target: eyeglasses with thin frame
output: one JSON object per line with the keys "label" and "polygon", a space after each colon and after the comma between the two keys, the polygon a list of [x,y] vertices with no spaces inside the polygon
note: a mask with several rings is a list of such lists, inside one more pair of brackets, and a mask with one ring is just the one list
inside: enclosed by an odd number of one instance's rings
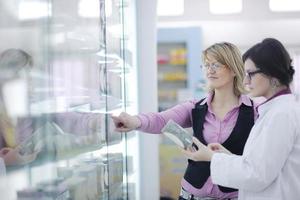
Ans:
{"label": "eyeglasses with thin frame", "polygon": [[207,63],[206,63],[202,65],[201,66],[202,69],[207,70],[210,68],[211,70],[215,71],[219,70],[225,66],[226,65],[224,65],[216,62],[211,64]]}
{"label": "eyeglasses with thin frame", "polygon": [[262,70],[258,69],[257,70],[248,72],[245,73],[245,77],[250,81],[252,80],[253,76],[254,76],[259,73],[262,73]]}

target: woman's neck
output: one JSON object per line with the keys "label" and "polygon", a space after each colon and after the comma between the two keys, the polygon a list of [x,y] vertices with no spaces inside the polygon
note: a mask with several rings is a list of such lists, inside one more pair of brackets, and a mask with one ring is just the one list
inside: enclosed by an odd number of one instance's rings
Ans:
{"label": "woman's neck", "polygon": [[270,99],[271,98],[275,95],[281,91],[288,89],[288,86],[282,85],[280,86],[279,86],[271,90],[265,95],[263,96],[267,99]]}
{"label": "woman's neck", "polygon": [[214,96],[212,102],[215,106],[226,106],[226,105],[230,106],[234,105],[238,105],[239,101],[239,97],[234,94],[233,88],[228,88],[230,89],[215,89],[214,92]]}

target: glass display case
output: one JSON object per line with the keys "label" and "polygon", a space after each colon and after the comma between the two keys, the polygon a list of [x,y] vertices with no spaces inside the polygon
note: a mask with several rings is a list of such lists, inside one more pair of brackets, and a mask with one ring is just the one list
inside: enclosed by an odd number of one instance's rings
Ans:
{"label": "glass display case", "polygon": [[0,84],[1,88],[0,101],[0,132],[1,136],[0,143],[0,186],[1,198],[8,200],[13,199],[25,200],[32,199],[70,199],[74,200],[113,199],[135,199],[135,159],[134,152],[128,146],[137,144],[135,133],[121,134],[114,131],[114,125],[110,115],[125,111],[136,112],[136,70],[134,64],[134,46],[136,38],[134,32],[135,20],[133,14],[134,1],[128,0],[16,0],[15,1],[0,1],[0,37],[1,41],[0,50]]}

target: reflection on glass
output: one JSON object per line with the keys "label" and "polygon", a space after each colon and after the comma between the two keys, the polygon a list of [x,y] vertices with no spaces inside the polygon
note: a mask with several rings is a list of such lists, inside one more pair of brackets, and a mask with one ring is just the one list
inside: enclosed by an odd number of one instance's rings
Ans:
{"label": "reflection on glass", "polygon": [[[80,0],[78,6],[78,12],[81,17],[94,18],[100,17],[99,16],[99,12],[100,14],[99,7],[99,0]],[[105,2],[105,12],[107,17],[111,16],[112,14],[112,0],[104,0]]]}
{"label": "reflection on glass", "polygon": [[[114,128],[111,123],[110,113],[123,111],[126,105],[130,105],[125,98],[125,84],[136,80],[125,80],[125,76],[132,72],[132,55],[128,53],[124,44],[134,37],[129,38],[122,21],[122,9],[129,5],[129,1],[95,0],[79,0],[77,4],[72,4],[68,1],[21,0],[19,1],[2,1],[1,8],[3,18],[0,22],[4,28],[0,35],[3,42],[0,48],[0,53],[13,47],[18,47],[24,51],[28,59],[35,62],[25,63],[4,69],[1,63],[0,68],[0,174],[6,174],[7,179],[14,182],[21,172],[23,181],[9,188],[9,195],[4,194],[3,198],[12,199],[24,198],[31,199],[97,199],[121,199],[124,195],[126,184],[126,162],[124,153],[126,141],[125,136],[114,132]],[[16,61],[20,58],[11,57],[11,61]]]}
{"label": "reflection on glass", "polygon": [[49,17],[52,15],[52,11],[51,4],[46,1],[42,2],[38,0],[21,0],[19,4],[19,9],[18,16],[20,20],[38,19],[41,18],[45,17]]}

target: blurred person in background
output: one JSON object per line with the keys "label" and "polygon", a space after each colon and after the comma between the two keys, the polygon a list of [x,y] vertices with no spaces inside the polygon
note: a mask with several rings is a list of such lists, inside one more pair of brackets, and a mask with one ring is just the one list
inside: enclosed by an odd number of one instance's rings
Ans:
{"label": "blurred person in background", "polygon": [[197,152],[190,149],[182,151],[188,158],[195,161],[205,161],[210,162],[211,175],[213,183],[225,186],[239,189],[239,200],[276,200],[299,199],[300,193],[300,129],[300,105],[296,101],[295,97],[291,92],[289,86],[293,79],[294,70],[291,64],[291,58],[287,51],[280,41],[272,38],[268,38],[250,48],[243,56],[244,66],[246,74],[244,82],[249,89],[251,96],[255,97],[264,96],[267,100],[258,106],[258,118],[250,133],[242,155],[237,155],[222,144],[214,143],[207,145],[202,143],[195,137],[194,142],[198,148]]}
{"label": "blurred person in background", "polygon": [[4,85],[13,80],[21,78],[23,70],[28,70],[33,67],[33,62],[31,56],[23,50],[17,49],[9,49],[0,54],[0,68],[1,72],[0,83],[1,90],[0,97],[0,156],[4,161],[6,165],[25,164],[34,160],[38,152],[34,152],[28,155],[21,155],[17,146],[15,138],[15,129],[16,129],[14,120],[8,114],[3,97],[3,90]]}
{"label": "blurred person in background", "polygon": [[[0,56],[0,72],[1,70],[0,85],[1,90],[0,97],[0,157],[6,165],[21,165],[29,163],[36,159],[39,152],[46,146],[48,141],[39,142],[35,140],[54,140],[51,143],[61,143],[59,144],[64,150],[66,147],[71,148],[72,143],[78,147],[83,144],[88,145],[96,142],[100,142],[97,134],[100,130],[101,118],[101,114],[97,114],[73,112],[52,113],[35,116],[28,114],[25,116],[10,116],[7,109],[8,109],[3,97],[3,87],[10,82],[19,79],[25,79],[28,96],[33,95],[32,81],[30,75],[30,70],[33,69],[33,59],[28,53],[20,49],[7,49]],[[48,122],[54,122],[55,126],[49,127],[53,130],[48,130],[44,129],[45,133],[40,133],[39,137],[32,137],[36,130]],[[59,135],[56,139],[54,135],[50,135],[54,132]],[[33,143],[39,143],[40,147]],[[23,98],[21,93],[18,97]],[[10,101],[14,101],[14,99],[7,99]],[[70,133],[72,134],[66,134],[65,132]],[[34,142],[29,140],[34,140]]]}
{"label": "blurred person in background", "polygon": [[[227,42],[223,42],[214,44],[202,52],[203,63],[202,68],[206,76],[209,92],[206,98],[200,100],[193,100],[181,103],[165,111],[157,113],[146,113],[135,116],[126,113],[122,113],[118,116],[112,116],[116,127],[116,131],[123,132],[134,130],[138,130],[156,134],[160,134],[163,127],[171,119],[180,125],[185,128],[193,127],[193,135],[205,144],[219,142],[236,154],[242,155],[244,146],[254,122],[256,113],[252,101],[246,96],[243,83],[244,75],[243,63],[240,52],[236,46]],[[237,199],[238,193],[236,189],[213,184],[210,175],[210,162],[197,161],[189,160],[186,171],[182,179],[179,200],[192,199]]]}

